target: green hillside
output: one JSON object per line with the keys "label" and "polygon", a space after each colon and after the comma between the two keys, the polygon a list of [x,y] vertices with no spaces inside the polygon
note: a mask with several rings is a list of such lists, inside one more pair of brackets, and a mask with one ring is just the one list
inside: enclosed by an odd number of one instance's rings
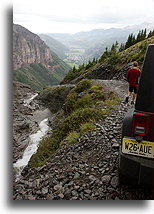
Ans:
{"label": "green hillside", "polygon": [[139,42],[136,44],[130,47],[123,51],[118,53],[119,61],[120,63],[125,64],[123,63],[128,63],[134,61],[136,61],[140,64],[138,65],[142,65],[144,58],[147,47],[149,44],[153,44],[154,42],[154,36],[149,38],[143,41]]}
{"label": "green hillside", "polygon": [[22,67],[18,69],[13,71],[13,80],[24,83],[30,85],[33,89],[40,90],[46,87],[54,85],[58,85],[60,82],[64,77],[66,75],[70,68],[67,64],[57,57],[55,53],[53,56],[53,61],[50,61],[49,64],[49,68],[46,68],[44,65],[40,64],[31,64],[25,67]]}
{"label": "green hillside", "polygon": [[54,39],[50,36],[48,36],[44,34],[40,34],[39,36],[46,44],[52,51],[56,53],[59,58],[64,59],[66,58],[66,55],[65,54],[69,49],[64,45],[58,41]]}

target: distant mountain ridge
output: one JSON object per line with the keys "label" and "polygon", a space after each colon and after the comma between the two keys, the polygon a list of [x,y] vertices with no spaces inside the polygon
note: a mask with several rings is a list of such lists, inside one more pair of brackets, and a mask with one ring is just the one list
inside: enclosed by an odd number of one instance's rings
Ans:
{"label": "distant mountain ridge", "polygon": [[46,44],[52,51],[56,53],[58,57],[62,59],[66,58],[66,57],[65,53],[70,50],[64,45],[60,42],[54,39],[50,36],[43,34],[39,34],[39,36]]}
{"label": "distant mountain ridge", "polygon": [[121,38],[121,40],[124,39],[126,39],[129,34],[132,33],[138,33],[138,31],[143,29],[146,28],[147,30],[147,32],[153,29],[154,23],[141,23],[143,24],[129,26],[122,28],[118,28],[100,29],[92,29],[94,30],[78,32],[74,34],[60,33],[47,33],[46,35],[50,36],[59,41],[68,47],[69,47],[73,44],[76,43],[87,49],[89,48],[89,45],[92,46],[96,43],[101,42],[101,43],[105,42],[102,40],[105,39],[106,41],[111,38],[117,38],[115,39]]}
{"label": "distant mountain ridge", "polygon": [[47,35],[59,41],[71,49],[73,48],[84,49],[82,56],[88,60],[86,61],[93,59],[95,56],[95,58],[99,58],[102,54],[106,47],[111,47],[111,46],[116,40],[120,43],[124,43],[130,33],[137,34],[139,30],[145,29],[146,27],[147,31],[147,32],[153,29],[154,23],[141,23],[143,24],[129,26],[122,28],[99,29],[95,29],[90,31],[80,32],[73,34],[68,34],[48,33]]}
{"label": "distant mountain ridge", "polygon": [[13,27],[13,79],[20,82],[25,83],[29,85],[33,88],[39,90],[45,87],[52,85],[57,85],[64,77],[70,69],[70,67],[63,61],[52,51],[50,49],[45,43],[45,42],[41,40],[39,36],[31,32],[25,28],[19,25],[14,24]]}

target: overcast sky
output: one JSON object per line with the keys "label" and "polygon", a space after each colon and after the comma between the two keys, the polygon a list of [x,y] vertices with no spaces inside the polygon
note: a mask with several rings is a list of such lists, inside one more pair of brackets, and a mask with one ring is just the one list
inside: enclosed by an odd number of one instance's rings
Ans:
{"label": "overcast sky", "polygon": [[35,33],[73,33],[81,31],[88,31],[94,29],[103,28],[120,27],[124,27],[129,25],[140,24],[144,22],[154,22],[154,0],[13,0],[13,19],[15,24],[19,24],[25,27],[31,31]]}

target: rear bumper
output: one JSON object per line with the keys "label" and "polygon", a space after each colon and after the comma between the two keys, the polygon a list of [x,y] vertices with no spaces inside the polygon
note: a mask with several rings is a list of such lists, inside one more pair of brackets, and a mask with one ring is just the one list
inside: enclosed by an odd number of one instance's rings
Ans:
{"label": "rear bumper", "polygon": [[123,154],[121,150],[121,146],[120,145],[119,158],[119,168],[120,174],[128,178],[128,182],[133,184],[137,184],[150,186],[154,186],[154,160],[140,157],[135,156],[131,155]]}

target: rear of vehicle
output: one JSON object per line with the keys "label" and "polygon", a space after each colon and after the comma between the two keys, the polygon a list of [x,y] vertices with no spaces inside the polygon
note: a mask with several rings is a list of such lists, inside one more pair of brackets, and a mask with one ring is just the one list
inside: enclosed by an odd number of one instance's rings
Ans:
{"label": "rear of vehicle", "polygon": [[122,136],[122,140],[120,148],[119,171],[119,178],[121,182],[125,182],[135,184],[141,184],[153,186],[154,178],[154,83],[153,85],[154,77],[154,45],[149,45],[147,51],[144,61],[141,78],[140,80],[138,93],[136,102],[135,109],[130,109],[125,118],[123,124]]}

